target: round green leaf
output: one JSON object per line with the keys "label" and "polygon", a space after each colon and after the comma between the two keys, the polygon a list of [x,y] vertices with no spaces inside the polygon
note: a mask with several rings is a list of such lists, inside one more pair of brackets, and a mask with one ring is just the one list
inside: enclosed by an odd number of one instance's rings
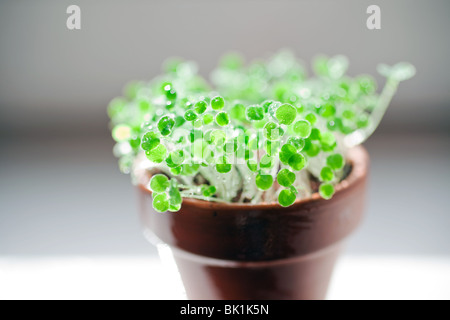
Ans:
{"label": "round green leaf", "polygon": [[238,103],[234,105],[230,111],[230,115],[232,119],[241,120],[239,121],[244,121],[246,117],[245,116],[245,107],[243,104],[239,103]]}
{"label": "round green leaf", "polygon": [[171,83],[164,83],[163,86],[163,91],[165,94],[167,99],[170,100],[175,100],[177,96],[177,94],[173,87]]}
{"label": "round green leaf", "polygon": [[320,140],[321,138],[321,131],[317,128],[312,128],[310,134],[309,139],[312,140]]}
{"label": "round green leaf", "polygon": [[362,115],[357,119],[356,124],[358,128],[364,128],[368,126],[369,124],[369,117],[366,116],[366,115]]}
{"label": "round green leaf", "polygon": [[216,122],[219,126],[225,126],[229,124],[230,122],[230,121],[228,113],[225,112],[221,112],[217,114],[215,118]]}
{"label": "round green leaf", "polygon": [[258,105],[251,105],[253,106],[248,106],[246,109],[246,116],[249,121],[258,121],[264,119],[264,108]]}
{"label": "round green leaf", "polygon": [[182,201],[182,197],[180,192],[178,188],[175,186],[171,186],[169,190],[169,202],[171,206],[174,206],[181,205]]}
{"label": "round green leaf", "polygon": [[296,108],[289,104],[282,104],[276,111],[276,117],[281,124],[290,125],[295,120],[297,113],[297,112]]}
{"label": "round green leaf", "polygon": [[280,152],[279,156],[280,160],[283,164],[287,164],[289,163],[289,159],[295,154],[297,153],[297,150],[293,145],[289,144],[284,144],[281,149]]}
{"label": "round green leaf", "polygon": [[178,150],[171,152],[165,160],[168,167],[172,168],[177,167],[182,164],[185,158],[184,153],[182,150]]}
{"label": "round green leaf", "polygon": [[227,173],[231,171],[232,167],[233,166],[229,163],[228,162],[227,158],[224,156],[225,157],[221,157],[217,162],[216,167],[216,171],[220,173]]}
{"label": "round green leaf", "polygon": [[322,183],[319,188],[319,194],[325,199],[330,199],[333,195],[335,191],[334,187],[332,184],[328,183]]}
{"label": "round green leaf", "polygon": [[172,204],[169,200],[169,207],[168,211],[175,212],[179,211],[181,208],[181,204]]}
{"label": "round green leaf", "polygon": [[334,174],[332,170],[329,166],[324,166],[326,167],[323,167],[320,173],[320,178],[323,182],[324,181],[328,182],[334,179]]}
{"label": "round green leaf", "polygon": [[142,137],[141,146],[143,150],[148,151],[152,150],[157,147],[160,143],[160,140],[156,133],[152,132],[148,132]]}
{"label": "round green leaf", "polygon": [[283,169],[278,173],[277,178],[278,183],[282,186],[287,187],[291,186],[295,181],[296,177],[295,173],[287,169]]}
{"label": "round green leaf", "polygon": [[333,170],[337,170],[341,169],[344,165],[344,159],[342,155],[340,154],[335,154],[328,156],[326,161],[328,166],[332,168]]}
{"label": "round green leaf", "polygon": [[293,130],[296,135],[302,138],[308,138],[311,133],[312,128],[310,122],[306,120],[298,120],[293,126]]}
{"label": "round green leaf", "polygon": [[302,138],[293,137],[289,137],[287,141],[287,143],[292,145],[298,150],[296,151],[300,151],[304,148],[305,142]]}
{"label": "round green leaf", "polygon": [[185,122],[186,121],[184,117],[182,116],[177,115],[175,118],[175,124],[174,126],[178,128],[178,127],[182,126]]}
{"label": "round green leaf", "polygon": [[258,174],[255,179],[256,184],[259,189],[262,190],[267,190],[272,186],[273,182],[273,177],[270,175],[262,174]]}
{"label": "round green leaf", "polygon": [[166,175],[160,174],[155,174],[150,181],[150,188],[152,191],[153,192],[158,193],[165,192],[169,186],[170,185],[169,180]]}
{"label": "round green leaf", "polygon": [[219,96],[217,96],[211,100],[211,105],[212,109],[216,110],[220,110],[224,107],[225,103],[223,98]]}
{"label": "round green leaf", "polygon": [[205,101],[201,100],[202,101],[199,101],[195,104],[194,109],[197,114],[202,114],[206,111],[207,107],[207,103]]}
{"label": "round green leaf", "polygon": [[292,169],[296,171],[299,171],[303,169],[306,163],[306,159],[305,158],[302,154],[298,153],[296,153],[289,158],[288,162]]}
{"label": "round green leaf", "polygon": [[213,122],[214,118],[211,114],[206,114],[204,115],[203,116],[203,124],[206,125],[211,124],[209,123]]}
{"label": "round green leaf", "polygon": [[273,165],[273,158],[266,154],[262,156],[260,160],[260,168],[266,169],[270,169]]}
{"label": "round green leaf", "polygon": [[317,118],[314,113],[309,113],[305,116],[305,120],[306,120],[312,125],[316,124]]}
{"label": "round green leaf", "polygon": [[255,161],[247,160],[247,166],[252,172],[256,172],[258,168],[258,166],[256,162]]}
{"label": "round green leaf", "polygon": [[336,112],[336,108],[330,103],[324,104],[326,105],[321,106],[320,111],[321,116],[327,118],[332,117],[334,116]]}
{"label": "round green leaf", "polygon": [[163,136],[166,136],[170,134],[175,122],[173,118],[169,116],[164,116],[159,120],[157,125],[158,129]]}
{"label": "round green leaf", "polygon": [[156,163],[160,163],[160,162],[164,161],[166,156],[167,150],[165,146],[161,144],[158,145],[158,146],[153,149],[149,151],[146,151],[146,155],[149,160]]}
{"label": "round green leaf", "polygon": [[163,193],[159,193],[159,194],[154,195],[152,204],[154,209],[159,212],[166,212],[168,209],[169,211],[170,204],[168,199],[167,194]]}
{"label": "round green leaf", "polygon": [[[317,144],[312,142],[309,139],[307,144],[305,141],[305,148],[303,150],[308,156],[312,158],[313,157],[317,156],[320,152],[320,148]],[[307,149],[306,147],[307,145],[308,147]]]}
{"label": "round green leaf", "polygon": [[184,115],[184,118],[188,121],[195,121],[197,118],[197,114],[192,110],[187,110]]}
{"label": "round green leaf", "polygon": [[215,186],[206,186],[202,187],[202,192],[203,196],[208,197],[209,197],[213,196],[216,192],[217,191]]}
{"label": "round green leaf", "polygon": [[292,191],[288,189],[285,189],[281,191],[278,197],[278,201],[282,207],[287,207],[291,205],[295,202],[296,198],[296,194]]}

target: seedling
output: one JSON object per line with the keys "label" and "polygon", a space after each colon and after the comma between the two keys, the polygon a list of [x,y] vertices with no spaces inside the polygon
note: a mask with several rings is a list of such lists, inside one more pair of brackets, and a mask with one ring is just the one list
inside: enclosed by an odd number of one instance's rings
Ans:
{"label": "seedling", "polygon": [[298,199],[310,197],[316,191],[325,199],[332,198],[336,186],[345,176],[350,164],[345,161],[346,151],[366,140],[378,126],[400,82],[415,75],[415,68],[409,63],[399,63],[392,67],[380,64],[379,71],[387,79],[384,88],[378,95],[376,81],[369,75],[351,77],[346,75],[348,60],[342,56],[316,58],[313,63],[314,76],[308,77],[305,69],[290,51],[282,51],[267,60],[258,60],[245,66],[238,54],[226,55],[212,74],[212,86],[198,74],[196,65],[190,61],[170,60],[165,64],[164,73],[150,82],[134,82],[125,87],[124,96],[113,100],[108,109],[112,127],[112,136],[116,142],[115,151],[122,172],[131,174],[136,166],[153,172],[149,187],[153,195],[153,208],[160,212],[170,211],[175,212],[181,208],[183,198],[192,198],[215,202],[256,204],[277,202],[284,207],[290,206]]}

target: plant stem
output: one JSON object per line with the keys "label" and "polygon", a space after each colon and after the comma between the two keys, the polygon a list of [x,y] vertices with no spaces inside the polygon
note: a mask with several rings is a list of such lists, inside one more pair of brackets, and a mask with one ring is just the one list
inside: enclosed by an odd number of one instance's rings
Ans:
{"label": "plant stem", "polygon": [[370,116],[370,120],[369,125],[365,128],[356,130],[348,136],[344,138],[345,145],[349,148],[353,147],[362,143],[373,133],[378,126],[382,119],[386,111],[393,96],[397,90],[398,84],[400,82],[392,78],[388,78],[381,94],[378,100],[377,106],[374,109]]}

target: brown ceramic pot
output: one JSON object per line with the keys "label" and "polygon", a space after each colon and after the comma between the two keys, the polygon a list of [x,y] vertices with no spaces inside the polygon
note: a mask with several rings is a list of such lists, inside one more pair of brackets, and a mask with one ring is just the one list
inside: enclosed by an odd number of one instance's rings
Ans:
{"label": "brown ceramic pot", "polygon": [[335,263],[345,238],[360,224],[364,206],[369,160],[368,155],[363,147],[356,147],[348,153],[348,160],[352,167],[348,177],[339,184],[332,199],[324,200],[317,194],[313,194],[311,198],[296,201],[292,206],[284,208],[276,204],[223,204],[190,199],[184,199],[181,210],[176,213],[157,213],[152,207],[151,193],[143,183],[139,187],[141,198],[141,216],[144,227],[171,248],[187,294],[188,299],[324,299]]}

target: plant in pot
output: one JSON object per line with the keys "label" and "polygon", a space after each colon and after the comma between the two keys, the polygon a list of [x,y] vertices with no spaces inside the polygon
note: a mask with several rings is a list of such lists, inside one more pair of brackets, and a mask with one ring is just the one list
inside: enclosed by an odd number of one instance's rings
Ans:
{"label": "plant in pot", "polygon": [[375,80],[367,75],[352,77],[346,75],[348,60],[342,56],[329,57],[319,56],[313,62],[314,76],[309,77],[300,61],[290,51],[282,51],[264,60],[256,60],[245,66],[239,54],[226,55],[211,75],[211,85],[197,73],[197,65],[192,62],[174,59],[166,62],[163,74],[149,82],[133,82],[126,86],[124,96],[111,101],[108,111],[120,169],[131,176],[140,193],[142,222],[148,234],[170,247],[188,298],[193,299],[324,299],[334,265],[345,239],[359,224],[363,212],[369,157],[361,144],[372,134],[381,120],[400,82],[414,76],[415,68],[406,62],[392,66],[380,65],[379,72],[388,79],[382,91],[378,94]]}

